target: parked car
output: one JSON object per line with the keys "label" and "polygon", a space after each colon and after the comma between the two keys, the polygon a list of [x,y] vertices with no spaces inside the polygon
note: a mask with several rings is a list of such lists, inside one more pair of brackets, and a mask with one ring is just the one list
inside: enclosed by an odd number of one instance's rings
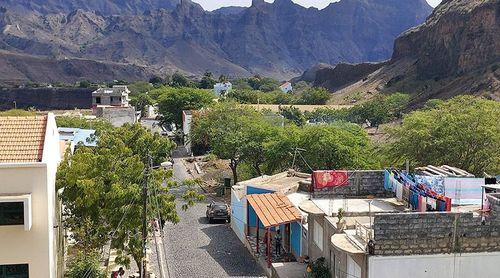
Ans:
{"label": "parked car", "polygon": [[209,222],[209,223],[213,223],[214,220],[226,220],[229,224],[231,220],[229,206],[223,203],[219,203],[213,202],[208,205],[207,206],[206,216]]}

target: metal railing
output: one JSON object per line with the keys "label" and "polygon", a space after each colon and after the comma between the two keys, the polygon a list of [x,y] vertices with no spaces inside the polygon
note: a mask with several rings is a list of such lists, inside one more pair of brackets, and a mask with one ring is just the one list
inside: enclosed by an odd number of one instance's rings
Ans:
{"label": "metal railing", "polygon": [[355,223],[355,227],[356,235],[358,236],[366,242],[373,239],[373,229],[370,227],[365,226],[367,225],[362,224],[356,220]]}

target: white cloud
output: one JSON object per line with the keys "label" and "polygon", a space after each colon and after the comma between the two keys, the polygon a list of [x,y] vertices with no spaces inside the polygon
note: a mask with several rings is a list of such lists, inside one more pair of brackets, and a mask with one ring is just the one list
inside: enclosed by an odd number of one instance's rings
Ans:
{"label": "white cloud", "polygon": [[[230,6],[250,6],[252,1],[253,0],[192,0],[202,5],[204,9],[209,10],[213,10],[217,9],[221,7]],[[306,7],[310,7],[313,6],[321,9],[325,7],[332,2],[337,2],[340,0],[292,0],[296,3]],[[426,0],[430,5],[434,7],[438,5],[442,0]],[[272,2],[275,0],[264,0],[268,2]]]}

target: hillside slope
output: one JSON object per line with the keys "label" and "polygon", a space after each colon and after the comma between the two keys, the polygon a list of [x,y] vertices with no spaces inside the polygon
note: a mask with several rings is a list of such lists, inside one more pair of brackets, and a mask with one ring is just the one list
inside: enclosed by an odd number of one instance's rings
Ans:
{"label": "hillside slope", "polygon": [[437,98],[448,98],[462,94],[482,94],[487,95],[494,99],[500,100],[500,0],[448,0],[439,5],[425,23],[409,30],[397,38],[394,45],[394,53],[391,60],[379,69],[354,81],[347,82],[335,90],[332,102],[349,102],[355,94],[359,98],[368,98],[378,93],[407,92],[413,94],[413,105],[420,105],[428,99]]}
{"label": "hillside slope", "polygon": [[[74,5],[69,7],[78,9],[66,14],[68,7],[58,9],[61,0],[50,0],[40,8],[34,4],[45,1],[21,1],[24,9],[33,9],[33,12],[18,13],[19,8],[8,7],[0,12],[0,49],[21,54],[40,55],[62,59],[68,57],[131,64],[150,68],[159,75],[178,70],[192,74],[201,75],[206,69],[218,74],[225,74],[241,76],[259,74],[285,79],[295,76],[309,67],[319,62],[334,64],[341,62],[352,63],[387,60],[392,54],[392,45],[395,38],[402,32],[423,22],[432,10],[425,0],[344,0],[334,3],[321,10],[313,8],[307,9],[288,0],[276,0],[273,4],[260,0],[253,0],[252,6],[227,16],[228,11],[210,12],[204,11],[200,5],[184,0],[173,9],[147,9],[138,5],[125,5],[123,15],[112,15],[114,11],[92,10],[94,1],[84,2],[88,4],[76,5],[79,1],[67,1]],[[128,0],[108,1],[102,3],[147,3],[146,7],[155,6],[155,1]]]}

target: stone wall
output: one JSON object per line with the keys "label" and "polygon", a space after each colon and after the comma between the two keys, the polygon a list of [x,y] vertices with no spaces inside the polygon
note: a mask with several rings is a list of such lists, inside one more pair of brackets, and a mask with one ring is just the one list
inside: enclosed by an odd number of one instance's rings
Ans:
{"label": "stone wall", "polygon": [[322,190],[315,189],[314,194],[313,192],[314,197],[346,196],[365,196],[372,195],[378,197],[389,197],[393,196],[393,192],[388,192],[384,190],[384,170],[361,170],[359,171],[348,171],[349,181],[349,185],[345,186],[328,188],[320,189]]}
{"label": "stone wall", "polygon": [[494,213],[486,217],[483,222],[481,217],[477,217],[470,213],[424,212],[422,213],[407,213],[379,214],[374,217],[374,227],[375,255],[415,255],[428,254],[451,253],[492,252],[496,252],[500,251],[500,217]]}
{"label": "stone wall", "polygon": [[32,107],[39,110],[69,110],[77,108],[80,109],[90,109],[92,104],[92,88],[20,88],[18,89],[4,89],[0,90],[0,110],[6,110],[13,109],[15,105],[17,108],[24,109]]}

